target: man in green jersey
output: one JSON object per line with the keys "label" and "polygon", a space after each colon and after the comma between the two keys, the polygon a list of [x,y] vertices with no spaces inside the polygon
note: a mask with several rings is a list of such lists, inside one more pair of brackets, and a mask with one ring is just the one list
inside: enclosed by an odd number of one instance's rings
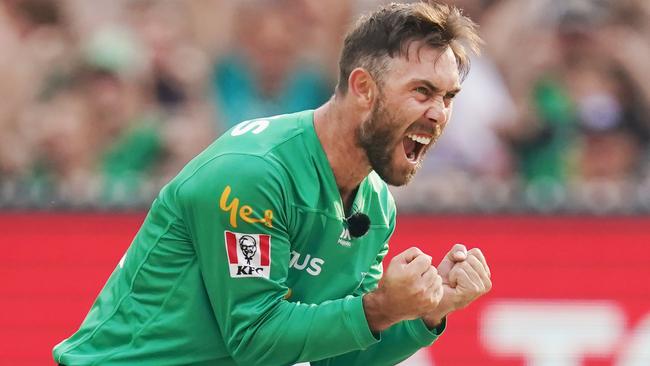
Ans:
{"label": "man in green jersey", "polygon": [[435,268],[430,257],[414,247],[394,256],[383,274],[382,264],[395,223],[395,204],[385,184],[404,185],[414,175],[425,153],[443,131],[468,63],[463,44],[475,48],[479,40],[473,23],[452,7],[420,3],[385,6],[359,21],[346,37],[340,63],[340,81],[331,100],[316,110],[242,122],[230,130],[194,159],[159,193],[137,235],[96,300],[79,330],[54,348],[54,360],[65,365],[288,365],[305,361],[317,365],[391,365],[432,344],[445,327],[446,315],[471,303],[491,288],[489,269],[481,251],[456,244]]}

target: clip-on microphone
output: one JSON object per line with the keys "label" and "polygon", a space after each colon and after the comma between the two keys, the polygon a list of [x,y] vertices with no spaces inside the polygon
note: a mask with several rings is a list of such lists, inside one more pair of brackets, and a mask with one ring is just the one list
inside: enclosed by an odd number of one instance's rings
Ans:
{"label": "clip-on microphone", "polygon": [[360,212],[356,212],[346,219],[350,236],[354,238],[362,237],[364,235],[368,232],[370,225],[370,218],[365,214]]}

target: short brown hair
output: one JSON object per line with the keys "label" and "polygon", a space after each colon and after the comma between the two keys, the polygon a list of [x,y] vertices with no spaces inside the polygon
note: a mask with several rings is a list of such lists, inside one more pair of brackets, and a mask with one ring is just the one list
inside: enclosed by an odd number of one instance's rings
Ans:
{"label": "short brown hair", "polygon": [[357,67],[362,67],[368,70],[374,78],[381,82],[379,73],[386,65],[387,58],[406,55],[409,45],[415,41],[421,41],[430,47],[442,49],[451,48],[455,56],[461,77],[465,77],[469,70],[470,63],[464,46],[468,46],[474,53],[479,53],[479,46],[482,42],[477,32],[477,25],[470,19],[462,14],[458,8],[442,4],[420,2],[408,4],[390,4],[382,7],[370,14],[360,18],[352,29],[347,33],[339,63],[340,70],[337,91],[345,94],[348,88],[347,81],[352,70]]}

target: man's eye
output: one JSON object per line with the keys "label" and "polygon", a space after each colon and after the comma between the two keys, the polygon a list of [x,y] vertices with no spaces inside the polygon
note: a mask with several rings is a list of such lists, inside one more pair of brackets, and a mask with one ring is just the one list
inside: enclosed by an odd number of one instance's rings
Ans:
{"label": "man's eye", "polygon": [[445,95],[445,98],[450,100],[455,98],[456,97],[456,93],[449,93]]}
{"label": "man's eye", "polygon": [[428,96],[431,94],[429,89],[425,87],[418,87],[414,90],[417,92],[423,95]]}

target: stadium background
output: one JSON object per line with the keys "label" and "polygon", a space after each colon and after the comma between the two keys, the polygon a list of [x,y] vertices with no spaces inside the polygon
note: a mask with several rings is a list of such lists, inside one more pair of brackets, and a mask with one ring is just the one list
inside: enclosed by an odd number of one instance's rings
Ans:
{"label": "stadium background", "polygon": [[[438,146],[429,155],[421,172],[407,188],[394,190],[401,213],[391,255],[415,243],[437,258],[455,241],[483,248],[491,263],[495,287],[488,296],[450,318],[449,328],[436,345],[406,362],[412,365],[650,366],[650,22],[650,2],[642,0],[464,0],[455,2],[479,23],[486,43],[482,57],[474,57],[472,70],[457,101],[454,116]],[[49,365],[51,347],[76,329],[99,290],[130,242],[156,192],[180,167],[232,124],[245,119],[315,107],[326,100],[336,80],[336,62],[343,33],[354,17],[380,3],[373,0],[156,0],[85,1],[81,0],[6,0],[0,3],[0,241],[3,251],[0,278],[0,365]]]}

